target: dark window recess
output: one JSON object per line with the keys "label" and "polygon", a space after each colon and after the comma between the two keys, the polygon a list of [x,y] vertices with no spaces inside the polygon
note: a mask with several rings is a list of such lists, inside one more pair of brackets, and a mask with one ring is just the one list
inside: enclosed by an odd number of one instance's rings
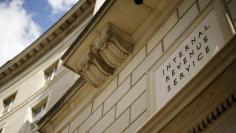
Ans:
{"label": "dark window recess", "polygon": [[5,113],[9,112],[12,108],[16,95],[16,93],[13,94],[9,96],[9,97],[4,100],[3,99],[3,104],[4,108],[3,113]]}
{"label": "dark window recess", "polygon": [[38,120],[45,114],[45,110],[47,103],[47,98],[44,99],[35,106],[32,108],[32,113],[33,121],[37,121]]}
{"label": "dark window recess", "polygon": [[44,74],[46,82],[47,83],[53,80],[53,79],[55,75],[55,73],[58,67],[59,61],[56,62],[49,67],[44,71]]}

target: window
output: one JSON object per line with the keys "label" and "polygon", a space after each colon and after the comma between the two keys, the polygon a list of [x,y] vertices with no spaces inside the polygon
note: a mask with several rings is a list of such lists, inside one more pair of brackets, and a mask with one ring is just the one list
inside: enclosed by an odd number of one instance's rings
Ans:
{"label": "window", "polygon": [[56,62],[53,64],[48,68],[44,71],[45,78],[46,82],[47,83],[53,80],[54,76],[58,66],[59,62],[58,60],[57,62]]}
{"label": "window", "polygon": [[32,117],[34,122],[37,121],[44,115],[46,106],[47,104],[47,98],[46,98],[40,102],[32,108]]}
{"label": "window", "polygon": [[4,108],[3,113],[6,113],[10,111],[13,105],[16,95],[16,93],[13,94],[4,100],[3,99],[3,104]]}

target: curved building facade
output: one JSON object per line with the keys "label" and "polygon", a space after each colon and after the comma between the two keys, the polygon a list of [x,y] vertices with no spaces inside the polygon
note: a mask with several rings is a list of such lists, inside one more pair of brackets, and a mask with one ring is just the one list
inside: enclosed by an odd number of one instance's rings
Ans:
{"label": "curved building facade", "polygon": [[236,21],[236,0],[133,0],[81,0],[60,20],[50,29],[24,51],[6,64],[0,70],[0,92],[2,114],[0,118],[0,131],[4,133],[30,132],[41,133],[98,133],[102,132],[109,133],[131,133],[135,132],[146,133],[154,132],[163,133],[198,133],[202,132],[213,133],[234,133],[236,129],[236,90],[235,86],[236,76],[236,39],[235,35]]}

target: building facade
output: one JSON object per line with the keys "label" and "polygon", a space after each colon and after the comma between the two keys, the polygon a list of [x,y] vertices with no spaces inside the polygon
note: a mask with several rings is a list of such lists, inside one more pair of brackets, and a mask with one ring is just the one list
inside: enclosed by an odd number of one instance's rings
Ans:
{"label": "building facade", "polygon": [[201,132],[234,133],[236,129],[236,90],[235,86],[236,76],[236,39],[235,35],[236,21],[236,0],[130,0],[81,0],[58,22],[27,49],[0,69],[1,101],[2,115],[0,119],[1,132],[12,133],[18,132],[63,133],[97,133],[102,132],[111,133],[118,132],[129,133],[136,132],[197,133]]}
{"label": "building facade", "polygon": [[46,112],[52,108],[55,104],[76,81],[78,80],[79,76],[64,66],[61,57],[77,37],[88,22],[93,13],[95,2],[91,0],[78,3],[78,5],[74,7],[45,33],[31,45],[13,59],[0,68],[0,96],[1,100],[0,107],[0,133],[26,133],[35,131],[37,122]]}

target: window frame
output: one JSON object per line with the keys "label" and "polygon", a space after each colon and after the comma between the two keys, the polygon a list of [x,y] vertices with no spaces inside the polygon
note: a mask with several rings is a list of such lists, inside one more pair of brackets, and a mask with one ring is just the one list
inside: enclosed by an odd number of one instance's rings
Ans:
{"label": "window frame", "polygon": [[31,106],[31,111],[32,121],[33,123],[37,121],[46,113],[46,109],[48,104],[48,97],[43,98],[42,100],[39,101],[41,102],[36,103],[32,108]]}
{"label": "window frame", "polygon": [[44,76],[46,84],[53,80],[55,78],[55,74],[58,68],[59,64],[59,60],[55,62],[44,70]]}
{"label": "window frame", "polygon": [[12,110],[14,103],[16,98],[17,92],[15,92],[13,93],[7,97],[3,99],[3,109],[2,113],[5,114],[9,112],[11,110]]}

